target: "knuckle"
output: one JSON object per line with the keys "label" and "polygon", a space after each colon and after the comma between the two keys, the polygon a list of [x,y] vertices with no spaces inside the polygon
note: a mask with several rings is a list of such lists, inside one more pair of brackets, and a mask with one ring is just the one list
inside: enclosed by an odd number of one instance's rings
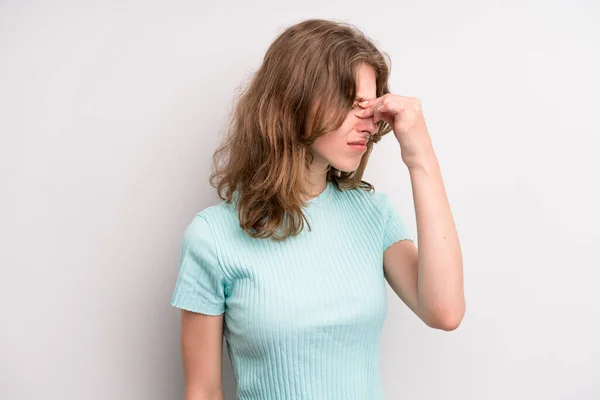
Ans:
{"label": "knuckle", "polygon": [[414,106],[414,107],[416,110],[420,110],[422,108],[422,104],[420,100],[415,98],[413,102]]}

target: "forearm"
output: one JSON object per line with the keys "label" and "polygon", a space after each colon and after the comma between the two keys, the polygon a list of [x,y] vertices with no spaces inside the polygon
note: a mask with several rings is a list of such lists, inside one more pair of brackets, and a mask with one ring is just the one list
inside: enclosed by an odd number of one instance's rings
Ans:
{"label": "forearm", "polygon": [[419,312],[426,318],[430,325],[443,329],[450,330],[459,325],[465,312],[462,255],[458,236],[443,182],[440,168],[436,157],[432,156],[425,162],[409,168],[413,194],[417,225],[418,247],[418,278],[417,287]]}

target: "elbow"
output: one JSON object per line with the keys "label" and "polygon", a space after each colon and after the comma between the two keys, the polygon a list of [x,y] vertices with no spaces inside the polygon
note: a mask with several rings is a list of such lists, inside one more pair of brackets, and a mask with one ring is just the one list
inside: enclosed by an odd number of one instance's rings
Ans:
{"label": "elbow", "polygon": [[458,318],[454,317],[456,318],[448,318],[440,319],[437,321],[429,325],[431,327],[435,329],[437,329],[445,331],[452,331],[458,328],[460,325],[462,319]]}
{"label": "elbow", "polygon": [[465,305],[463,304],[438,310],[435,312],[430,313],[429,317],[424,320],[429,327],[445,331],[452,331],[457,329],[460,325],[464,317],[465,311]]}

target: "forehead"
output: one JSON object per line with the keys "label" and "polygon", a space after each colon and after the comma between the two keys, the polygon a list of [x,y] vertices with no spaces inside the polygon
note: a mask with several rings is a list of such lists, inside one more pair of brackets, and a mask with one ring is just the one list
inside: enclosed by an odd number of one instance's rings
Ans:
{"label": "forehead", "polygon": [[356,74],[356,100],[360,101],[368,99],[374,99],[376,96],[376,73],[374,68],[368,64],[362,63],[357,67]]}

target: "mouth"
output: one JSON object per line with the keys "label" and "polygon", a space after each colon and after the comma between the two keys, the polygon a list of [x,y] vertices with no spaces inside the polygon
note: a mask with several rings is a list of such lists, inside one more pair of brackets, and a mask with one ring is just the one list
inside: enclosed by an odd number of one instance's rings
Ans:
{"label": "mouth", "polygon": [[367,148],[366,143],[360,142],[351,142],[353,143],[348,143],[348,144],[352,149],[357,150],[366,150]]}
{"label": "mouth", "polygon": [[365,145],[367,144],[367,140],[356,140],[358,141],[348,142],[348,144],[356,144]]}

